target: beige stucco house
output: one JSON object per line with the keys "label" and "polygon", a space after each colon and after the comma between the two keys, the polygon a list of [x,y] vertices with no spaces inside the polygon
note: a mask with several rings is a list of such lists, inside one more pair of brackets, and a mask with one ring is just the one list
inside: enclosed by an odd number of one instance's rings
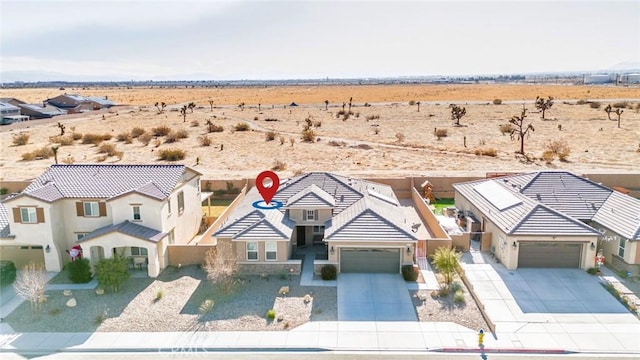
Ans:
{"label": "beige stucco house", "polygon": [[483,232],[491,233],[491,251],[510,269],[521,267],[570,267],[586,269],[595,266],[596,256],[599,251],[604,254],[607,262],[620,269],[637,273],[640,262],[640,248],[637,243],[640,238],[640,201],[599,184],[566,171],[542,171],[518,175],[454,184],[456,207],[463,211],[470,211],[480,220]]}
{"label": "beige stucco house", "polygon": [[324,247],[326,256],[322,264],[334,264],[340,272],[381,272],[400,273],[402,265],[413,264],[416,246],[418,239],[406,217],[391,187],[383,184],[351,178],[317,171],[282,181],[273,199],[283,204],[279,209],[261,209],[254,206],[261,198],[255,187],[249,190],[242,202],[213,235],[218,242],[233,242],[240,271],[247,273],[270,273],[290,270],[293,263],[292,257],[298,248],[314,246]]}
{"label": "beige stucco house", "polygon": [[147,269],[149,276],[156,277],[167,264],[167,246],[171,244],[186,244],[198,233],[202,219],[200,173],[184,165],[53,165],[20,193],[6,199],[0,206],[0,245],[2,259],[12,260],[20,267],[31,261],[42,262],[48,271],[60,271],[68,259],[66,251],[78,243],[82,247],[84,255],[94,264],[117,253],[131,259],[131,266]]}

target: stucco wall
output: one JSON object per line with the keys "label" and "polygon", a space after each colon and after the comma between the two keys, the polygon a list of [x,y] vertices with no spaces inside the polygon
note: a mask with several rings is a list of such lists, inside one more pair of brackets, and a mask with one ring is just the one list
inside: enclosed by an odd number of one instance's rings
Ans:
{"label": "stucco wall", "polygon": [[332,209],[318,209],[318,219],[313,221],[309,220],[303,220],[303,212],[307,210],[317,210],[313,208],[304,209],[290,209],[289,212],[290,219],[291,219],[297,223],[297,225],[305,226],[318,225],[324,225],[324,223],[332,217]]}
{"label": "stucco wall", "polygon": [[204,262],[205,254],[208,250],[217,247],[214,245],[169,245],[166,250],[168,255],[168,265],[176,266],[180,265],[186,265],[201,264]]}
{"label": "stucco wall", "polygon": [[[111,211],[114,225],[128,220],[137,224],[158,230],[162,229],[162,222],[167,218],[162,216],[162,212],[164,205],[164,201],[160,201],[149,197],[134,193],[129,195],[119,197],[113,200],[108,202],[109,207]],[[133,215],[133,205],[137,205],[140,206],[140,220],[134,220]]]}
{"label": "stucco wall", "polygon": [[412,197],[415,209],[421,218],[425,223],[430,234],[434,239],[449,239],[449,237],[440,225],[435,215],[431,210],[422,197],[415,189],[412,189]]}

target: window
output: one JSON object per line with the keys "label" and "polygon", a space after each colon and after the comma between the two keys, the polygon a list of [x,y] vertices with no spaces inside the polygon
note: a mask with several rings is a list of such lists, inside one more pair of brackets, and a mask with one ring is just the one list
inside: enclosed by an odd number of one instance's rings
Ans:
{"label": "window", "polygon": [[76,233],[76,237],[77,241],[82,239],[89,233],[84,233],[84,232],[82,233]]}
{"label": "window", "polygon": [[265,243],[265,260],[268,261],[277,261],[277,243],[273,241],[270,241]]}
{"label": "window", "polygon": [[84,212],[84,216],[89,217],[98,217],[99,215],[99,207],[98,202],[84,202],[83,204]]}
{"label": "window", "polygon": [[184,192],[182,191],[178,193],[178,210],[180,214],[184,211]]}
{"label": "window", "polygon": [[132,207],[133,211],[133,220],[136,221],[140,221],[141,219],[140,207],[139,205],[135,205]]}
{"label": "window", "polygon": [[248,242],[246,243],[247,259],[249,261],[257,261],[258,259],[258,243],[256,242]]}
{"label": "window", "polygon": [[37,219],[36,210],[34,207],[22,207],[24,208],[20,208],[20,212],[21,220],[22,223],[37,223]]}
{"label": "window", "polygon": [[169,198],[171,197],[167,198],[168,212],[168,214],[171,214],[172,213],[171,202],[171,198]]}
{"label": "window", "polygon": [[303,220],[308,221],[313,221],[318,219],[318,211],[316,210],[303,210]]}
{"label": "window", "polygon": [[325,230],[324,226],[313,226],[313,231],[312,229],[313,234],[324,234],[324,230]]}
{"label": "window", "polygon": [[625,250],[626,239],[625,239],[621,237],[619,240],[618,249],[618,254],[619,256],[624,258],[624,254]]}
{"label": "window", "polygon": [[131,255],[134,256],[148,256],[148,252],[147,248],[141,247],[131,247]]}
{"label": "window", "polygon": [[175,242],[175,236],[174,229],[173,229],[169,232],[168,237],[168,244],[174,244]]}

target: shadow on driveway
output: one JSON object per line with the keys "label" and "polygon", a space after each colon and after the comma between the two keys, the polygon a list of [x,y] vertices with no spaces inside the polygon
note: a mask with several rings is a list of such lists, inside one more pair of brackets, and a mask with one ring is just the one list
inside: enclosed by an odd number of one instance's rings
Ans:
{"label": "shadow on driveway", "polygon": [[590,275],[580,269],[546,269],[520,268],[516,270],[508,270],[500,265],[496,270],[502,279],[523,313],[618,313],[628,313],[627,309],[610,294],[600,283],[598,277]]}

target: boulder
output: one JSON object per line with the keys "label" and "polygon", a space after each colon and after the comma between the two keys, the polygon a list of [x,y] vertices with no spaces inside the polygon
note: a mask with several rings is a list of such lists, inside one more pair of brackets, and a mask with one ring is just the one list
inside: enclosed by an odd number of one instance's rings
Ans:
{"label": "boulder", "polygon": [[72,291],[67,289],[68,290],[64,290],[63,293],[64,296],[70,296],[72,295]]}
{"label": "boulder", "polygon": [[279,289],[279,294],[281,295],[285,295],[289,293],[290,291],[290,290],[289,286],[284,286]]}
{"label": "boulder", "polygon": [[75,298],[73,298],[69,299],[66,303],[66,306],[72,308],[77,306],[77,302]]}
{"label": "boulder", "polygon": [[104,293],[104,289],[100,288],[97,288],[95,291],[96,294],[99,295],[103,295]]}

